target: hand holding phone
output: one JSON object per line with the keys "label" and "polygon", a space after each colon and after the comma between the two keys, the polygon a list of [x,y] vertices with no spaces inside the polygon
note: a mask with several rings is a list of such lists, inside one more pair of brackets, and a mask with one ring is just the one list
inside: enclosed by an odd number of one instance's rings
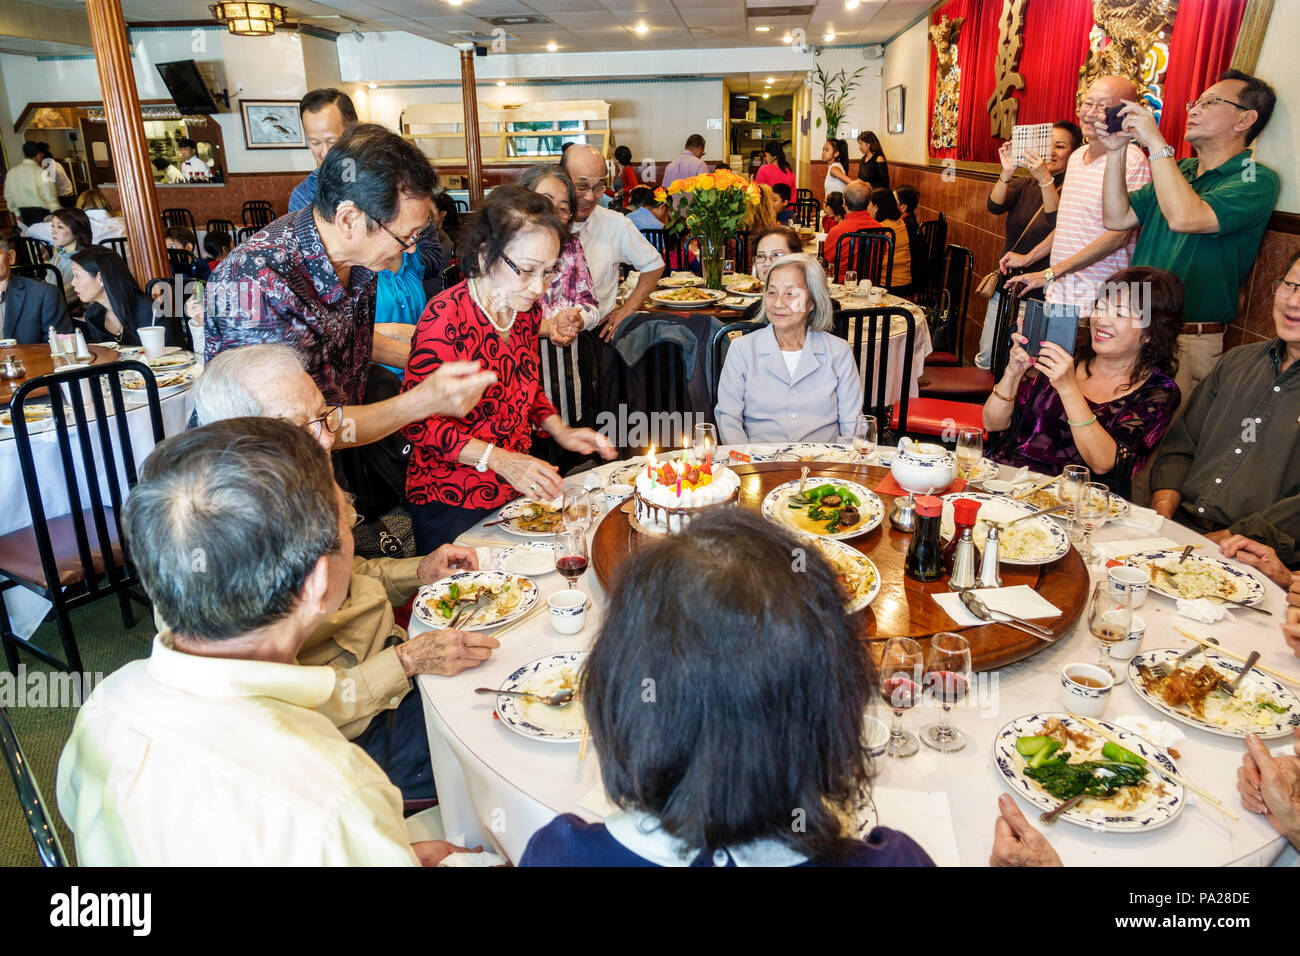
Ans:
{"label": "hand holding phone", "polygon": [[1121,113],[1125,107],[1125,103],[1121,103],[1105,108],[1105,123],[1107,131],[1111,133],[1117,133],[1123,131],[1123,119]]}
{"label": "hand holding phone", "polygon": [[1073,355],[1077,333],[1079,311],[1077,307],[1054,304],[1049,306],[1039,300],[1030,300],[1025,303],[1025,311],[1021,331],[1027,341],[1022,345],[1025,351],[1033,360],[1038,358],[1043,342],[1052,342],[1059,346],[1067,353]]}

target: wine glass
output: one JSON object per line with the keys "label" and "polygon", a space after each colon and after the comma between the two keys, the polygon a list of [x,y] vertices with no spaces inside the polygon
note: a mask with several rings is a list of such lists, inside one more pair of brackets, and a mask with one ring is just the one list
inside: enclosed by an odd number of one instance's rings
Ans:
{"label": "wine glass", "polygon": [[562,504],[562,523],[567,531],[586,533],[594,524],[597,507],[594,494],[579,487],[564,489]]}
{"label": "wine glass", "polygon": [[960,477],[967,480],[978,466],[982,456],[983,446],[983,432],[981,428],[968,426],[959,428],[956,443],[956,456]]}
{"label": "wine glass", "polygon": [[1132,627],[1132,591],[1117,589],[1109,580],[1098,583],[1094,586],[1088,611],[1088,622],[1091,633],[1098,639],[1100,647],[1099,666],[1113,676],[1110,666],[1110,647],[1127,639]]}
{"label": "wine glass", "polygon": [[1092,562],[1097,555],[1091,544],[1091,534],[1105,524],[1109,516],[1110,508],[1110,491],[1105,485],[1094,482],[1087,482],[1082,486],[1076,507],[1076,517],[1083,532],[1081,555],[1086,564]]}
{"label": "wine glass", "polygon": [[880,667],[880,695],[893,712],[890,738],[886,752],[889,757],[908,757],[918,752],[919,744],[916,736],[902,729],[901,720],[903,710],[913,708],[920,695],[920,681],[924,665],[924,655],[918,642],[909,638],[891,638],[884,645]]}
{"label": "wine glass", "polygon": [[1081,465],[1066,465],[1057,483],[1057,499],[1067,507],[1067,533],[1072,541],[1077,541],[1079,536],[1076,531],[1075,516],[1079,495],[1084,485],[1091,480],[1090,469]]}
{"label": "wine glass", "polygon": [[947,715],[950,707],[964,697],[970,683],[972,672],[971,649],[966,639],[954,633],[940,632],[932,636],[925,662],[924,688],[931,697],[938,700],[944,709],[940,720],[922,728],[921,739],[928,746],[941,752],[956,752],[966,747],[967,739],[960,731],[950,726]]}
{"label": "wine glass", "polygon": [[858,275],[856,271],[852,270],[846,270],[843,283],[846,294],[852,295],[856,293],[858,285]]}
{"label": "wine glass", "polygon": [[858,414],[852,439],[854,451],[864,463],[875,453],[878,438],[877,425],[877,420],[873,415]]}
{"label": "wine glass", "polygon": [[555,545],[556,569],[565,578],[570,589],[575,588],[577,579],[584,573],[588,565],[588,546],[585,533],[578,531],[566,531],[556,535]]}
{"label": "wine glass", "polygon": [[702,465],[705,461],[710,460],[718,445],[716,426],[708,423],[699,423],[694,426],[693,437],[693,451],[697,464]]}

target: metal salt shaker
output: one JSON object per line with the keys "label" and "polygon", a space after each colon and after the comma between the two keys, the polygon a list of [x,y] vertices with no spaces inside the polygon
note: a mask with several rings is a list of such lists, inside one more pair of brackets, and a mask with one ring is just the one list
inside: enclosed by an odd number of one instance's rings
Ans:
{"label": "metal salt shaker", "polygon": [[914,495],[909,494],[895,499],[893,508],[890,515],[890,521],[892,528],[896,531],[909,534],[915,531],[917,520]]}
{"label": "metal salt shaker", "polygon": [[950,590],[967,590],[975,588],[977,584],[975,569],[975,550],[970,528],[964,528],[955,550],[953,560],[953,567],[949,582]]}
{"label": "metal salt shaker", "polygon": [[978,579],[978,587],[983,588],[992,588],[1001,587],[1002,583],[999,574],[999,554],[1000,548],[998,527],[989,525],[988,533],[983,550],[982,562]]}
{"label": "metal salt shaker", "polygon": [[13,354],[7,354],[4,360],[2,369],[0,371],[4,378],[14,380],[19,379],[24,377],[26,373],[25,367],[19,358]]}

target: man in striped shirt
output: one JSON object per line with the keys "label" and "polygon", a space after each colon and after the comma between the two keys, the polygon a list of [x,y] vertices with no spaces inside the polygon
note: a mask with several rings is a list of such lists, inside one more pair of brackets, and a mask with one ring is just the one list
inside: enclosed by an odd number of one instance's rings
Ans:
{"label": "man in striped shirt", "polygon": [[[1007,285],[1018,284],[1021,293],[1045,287],[1045,301],[1050,305],[1072,308],[1080,315],[1090,314],[1100,283],[1129,265],[1135,241],[1131,229],[1107,230],[1103,221],[1102,190],[1107,164],[1107,149],[1095,134],[1096,124],[1105,122],[1105,109],[1136,99],[1138,90],[1129,78],[1118,76],[1102,76],[1088,88],[1078,112],[1079,127],[1087,134],[1092,134],[1087,143],[1071,155],[1062,187],[1054,232],[1027,255],[1031,261],[1051,252],[1050,268],[1009,280]],[[1131,144],[1125,156],[1125,180],[1130,190],[1136,190],[1151,179],[1149,164],[1139,148]]]}

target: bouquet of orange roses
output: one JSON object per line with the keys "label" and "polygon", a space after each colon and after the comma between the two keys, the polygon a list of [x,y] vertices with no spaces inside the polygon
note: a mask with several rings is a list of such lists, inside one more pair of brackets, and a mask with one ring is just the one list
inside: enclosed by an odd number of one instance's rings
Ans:
{"label": "bouquet of orange roses", "polygon": [[726,242],[742,227],[747,205],[757,205],[761,199],[759,186],[721,166],[716,172],[674,181],[667,189],[657,188],[654,196],[661,202],[667,202],[669,197],[677,197],[665,230],[674,235],[685,234],[698,241],[706,288],[722,289],[722,261],[725,256]]}

